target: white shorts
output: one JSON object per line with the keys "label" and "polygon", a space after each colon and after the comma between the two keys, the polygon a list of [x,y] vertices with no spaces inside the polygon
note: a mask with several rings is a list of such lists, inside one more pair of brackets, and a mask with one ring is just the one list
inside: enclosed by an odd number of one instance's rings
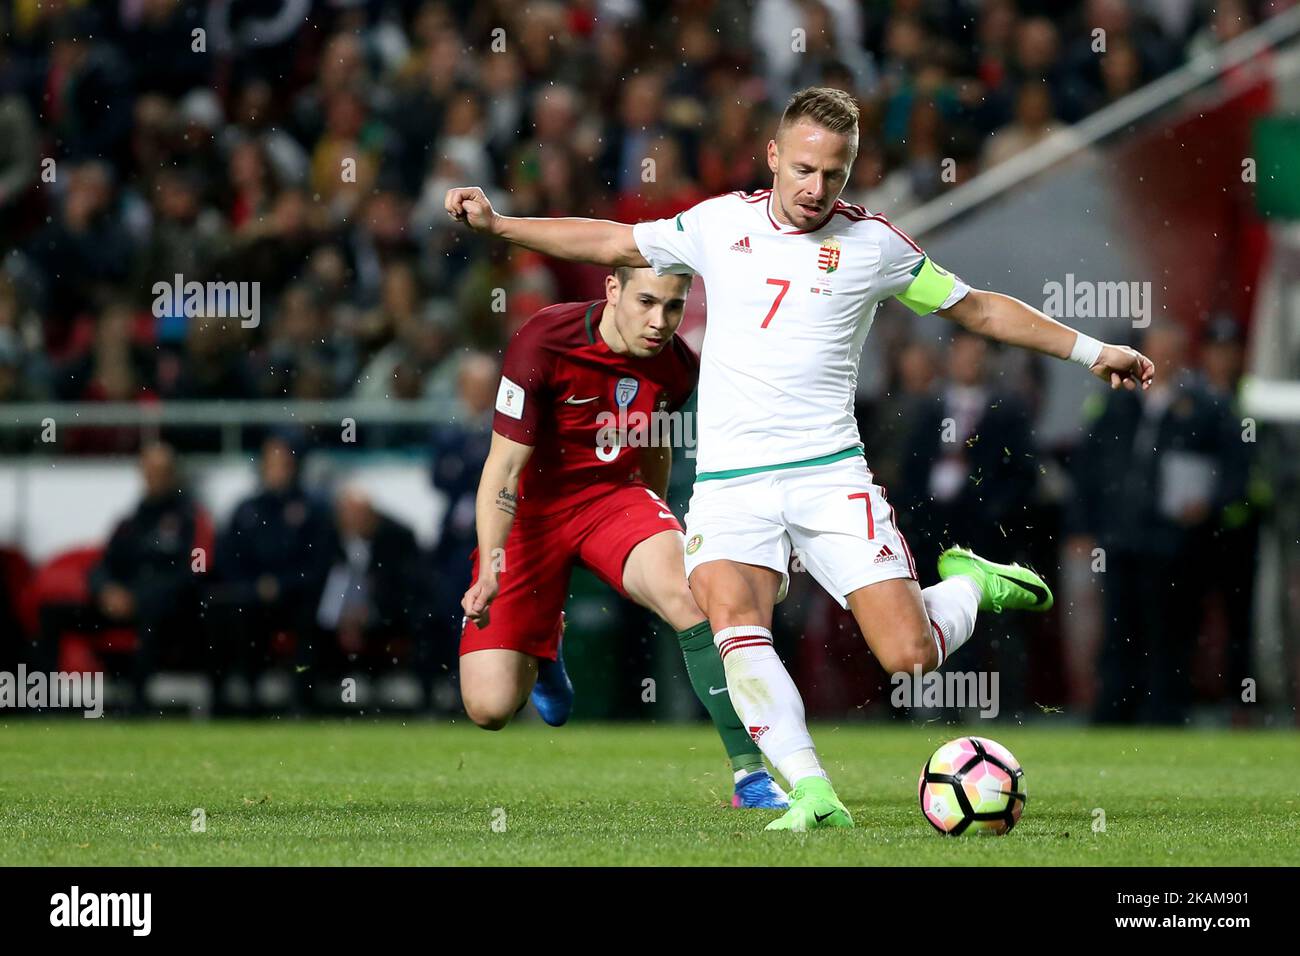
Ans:
{"label": "white shorts", "polygon": [[686,571],[688,578],[695,568],[710,561],[725,560],[768,567],[783,575],[781,598],[787,590],[792,553],[796,560],[794,570],[806,569],[830,595],[847,608],[846,596],[859,588],[885,580],[917,577],[913,558],[897,526],[895,512],[860,455],[827,464],[767,471],[749,475],[696,482],[686,518]]}

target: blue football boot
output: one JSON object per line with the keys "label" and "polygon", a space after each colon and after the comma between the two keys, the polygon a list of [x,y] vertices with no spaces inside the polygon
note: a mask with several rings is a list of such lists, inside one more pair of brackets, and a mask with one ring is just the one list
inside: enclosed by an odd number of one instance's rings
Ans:
{"label": "blue football boot", "polygon": [[767,770],[763,769],[751,773],[736,782],[731,805],[736,808],[785,810],[790,806],[787,795]]}

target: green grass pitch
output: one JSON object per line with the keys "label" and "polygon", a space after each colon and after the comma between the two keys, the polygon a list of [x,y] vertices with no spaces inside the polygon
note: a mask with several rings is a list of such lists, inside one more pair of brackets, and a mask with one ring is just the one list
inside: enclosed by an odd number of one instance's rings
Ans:
{"label": "green grass pitch", "polygon": [[[855,816],[858,829],[797,835],[762,832],[772,813],[730,809],[730,774],[708,725],[579,725],[556,729],[525,723],[492,735],[467,725],[414,721],[216,723],[60,720],[0,723],[0,864],[121,865],[446,865],[909,865],[1260,865],[1300,865],[1300,736],[1293,732],[1094,731],[1064,726],[818,725],[812,730],[841,795]],[[920,766],[934,747],[964,731],[994,737],[1010,747],[1025,766],[1029,798],[1024,819],[1008,837],[943,838],[920,816],[915,791]],[[202,808],[207,832],[194,832],[194,810]]]}

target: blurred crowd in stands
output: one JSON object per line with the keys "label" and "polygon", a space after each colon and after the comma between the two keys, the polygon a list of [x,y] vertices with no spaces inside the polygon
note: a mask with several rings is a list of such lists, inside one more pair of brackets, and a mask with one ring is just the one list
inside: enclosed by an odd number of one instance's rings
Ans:
{"label": "blurred crowd in stands", "polygon": [[[668,216],[714,193],[770,185],[763,149],[788,93],[812,82],[852,90],[862,107],[862,148],[845,198],[897,217],[1289,6],[1244,0],[881,0],[536,0],[4,0],[0,23],[0,402],[315,399],[445,400],[456,412],[439,424],[366,429],[363,446],[431,449],[432,483],[449,501],[431,553],[352,485],[320,496],[297,477],[310,434],[246,430],[260,457],[261,488],[219,529],[184,489],[176,454],[218,447],[202,430],[172,430],[143,448],[138,428],[70,430],[60,452],[139,454],[147,494],[102,550],[83,558],[82,587],[32,613],[6,606],[15,657],[49,655],[60,634],[132,632],[124,673],[137,683],[169,663],[250,679],[277,662],[297,675],[300,706],[314,680],[358,662],[412,668],[428,687],[454,663],[459,601],[473,544],[473,495],[488,440],[500,348],[517,325],[545,304],[602,296],[603,270],[557,262],[469,236],[441,210],[447,186],[481,184],[504,213],[641,219]],[[1153,332],[1177,389],[1143,405],[1124,392],[1097,399],[1080,453],[1039,447],[1033,432],[1038,369],[966,335],[943,347],[878,330],[872,342],[890,351],[888,389],[859,408],[873,468],[892,487],[911,541],[930,549],[958,539],[1000,558],[1058,567],[1063,540],[1079,555],[1106,551],[1105,632],[1094,689],[1089,664],[1071,666],[1066,648],[1022,631],[1069,629],[1062,616],[977,642],[1024,696],[1019,702],[1085,700],[1100,720],[1181,721],[1194,697],[1220,699],[1245,664],[1255,523],[1241,441],[1228,442],[1241,345],[1230,321],[1192,359],[1177,329]],[[830,600],[798,585],[785,607],[798,669],[819,686],[808,698],[817,713],[846,713],[872,695],[866,668],[826,667],[867,653]],[[259,282],[261,313],[256,325],[158,312],[153,285],[184,281]],[[1202,497],[1170,513],[1158,477],[1173,452],[1209,459],[1217,477]],[[1197,597],[1218,600],[1219,684],[1195,675],[1187,628]],[[1220,596],[1177,558],[1202,545],[1243,556],[1217,564]],[[32,449],[32,435],[0,430],[0,453]],[[195,546],[212,557],[200,586],[189,567]],[[960,440],[941,445],[939,422],[952,418]],[[154,638],[177,632],[202,637],[181,647]]]}
{"label": "blurred crowd in stands", "polygon": [[[671,215],[710,194],[767,185],[764,145],[785,98],[796,87],[819,82],[854,91],[863,109],[862,145],[847,198],[896,217],[1159,76],[1197,51],[1238,36],[1280,3],[1180,0],[900,0],[867,4],[851,0],[543,0],[525,5],[495,0],[8,0],[0,6],[0,338],[0,399],[116,400],[450,396],[466,348],[495,353],[514,326],[544,304],[599,295],[601,273],[466,239],[441,210],[447,185],[480,183],[512,214],[587,214],[629,220]],[[257,326],[155,313],[153,284],[188,280],[259,282],[262,315]],[[1095,52],[1097,30],[1104,31],[1105,55]],[[505,290],[503,317],[492,291]]]}

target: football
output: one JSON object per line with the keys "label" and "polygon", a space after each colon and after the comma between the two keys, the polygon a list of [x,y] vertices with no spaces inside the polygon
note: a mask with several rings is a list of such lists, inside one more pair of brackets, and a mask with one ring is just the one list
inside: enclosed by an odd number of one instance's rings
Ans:
{"label": "football", "polygon": [[920,807],[925,818],[940,833],[955,836],[970,832],[999,835],[1009,832],[1020,818],[1026,798],[1024,772],[1016,758],[1002,745],[988,738],[971,736],[949,741],[936,750],[922,769],[918,785]]}

